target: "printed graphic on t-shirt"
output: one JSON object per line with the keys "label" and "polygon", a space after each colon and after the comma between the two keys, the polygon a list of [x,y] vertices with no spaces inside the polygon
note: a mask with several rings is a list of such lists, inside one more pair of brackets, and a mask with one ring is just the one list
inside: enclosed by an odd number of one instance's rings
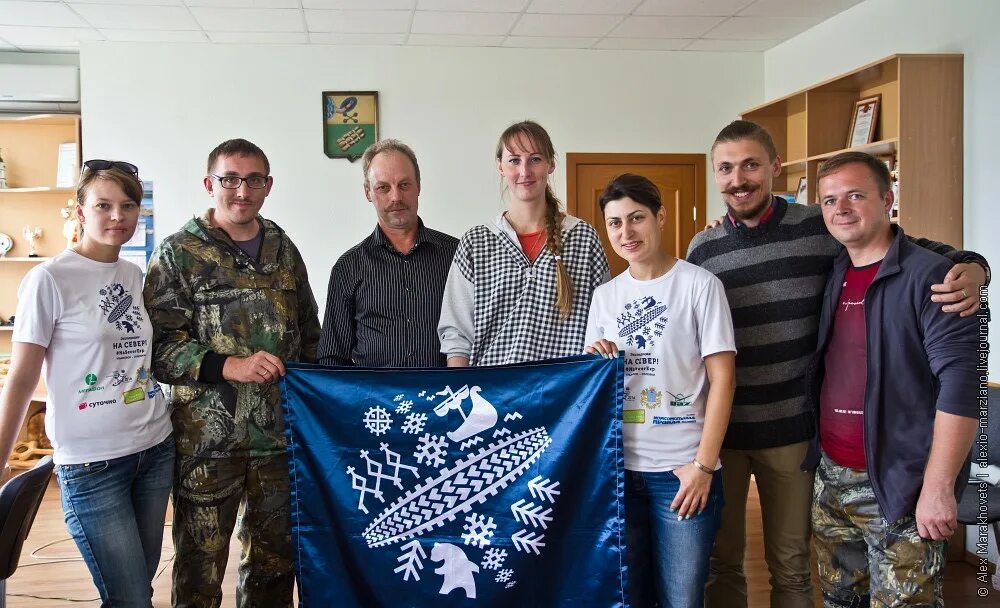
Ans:
{"label": "printed graphic on t-shirt", "polygon": [[107,322],[114,325],[115,329],[131,334],[137,333],[143,320],[142,311],[140,305],[141,301],[134,298],[121,283],[114,282],[98,290],[100,292],[99,307],[106,316]]}
{"label": "printed graphic on t-shirt", "polygon": [[655,298],[647,296],[626,304],[622,313],[617,319],[619,330],[619,335],[624,339],[627,346],[632,346],[640,350],[648,350],[656,344],[656,340],[662,336],[668,321],[666,316],[667,306],[657,302]]}

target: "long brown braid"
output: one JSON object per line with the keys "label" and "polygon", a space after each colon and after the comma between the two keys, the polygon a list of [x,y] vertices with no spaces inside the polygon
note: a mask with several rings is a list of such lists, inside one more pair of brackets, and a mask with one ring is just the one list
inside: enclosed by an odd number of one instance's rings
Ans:
{"label": "long brown braid", "polygon": [[[569,317],[573,303],[573,284],[565,265],[561,258],[563,239],[561,224],[564,215],[561,211],[561,203],[552,190],[550,185],[546,182],[545,195],[545,219],[547,236],[546,247],[556,259],[556,306],[563,320]],[[555,161],[555,151],[550,137],[543,127],[534,121],[526,120],[511,125],[501,134],[496,149],[496,157],[498,161],[502,159],[504,148],[514,150],[512,145],[526,139],[532,143],[549,162]]]}

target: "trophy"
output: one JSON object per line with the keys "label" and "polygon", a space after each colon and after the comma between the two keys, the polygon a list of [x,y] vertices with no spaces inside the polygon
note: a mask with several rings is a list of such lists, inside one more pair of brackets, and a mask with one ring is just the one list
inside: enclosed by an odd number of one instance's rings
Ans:
{"label": "trophy", "polygon": [[30,226],[25,226],[21,234],[28,240],[29,248],[28,257],[39,257],[36,250],[36,241],[42,237],[42,229],[37,226],[32,227]]}

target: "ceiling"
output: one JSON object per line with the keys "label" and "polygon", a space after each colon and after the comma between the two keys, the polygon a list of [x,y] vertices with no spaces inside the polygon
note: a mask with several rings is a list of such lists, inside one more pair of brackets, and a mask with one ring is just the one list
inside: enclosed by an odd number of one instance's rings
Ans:
{"label": "ceiling", "polygon": [[122,41],[233,44],[320,44],[501,47],[689,51],[765,51],[863,0],[81,0],[0,0],[0,51],[77,52],[81,41]]}

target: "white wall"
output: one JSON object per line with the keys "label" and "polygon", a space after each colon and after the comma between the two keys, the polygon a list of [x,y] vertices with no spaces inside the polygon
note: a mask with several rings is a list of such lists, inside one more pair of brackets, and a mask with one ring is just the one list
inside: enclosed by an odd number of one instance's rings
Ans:
{"label": "white wall", "polygon": [[[963,53],[965,70],[964,95],[964,247],[982,253],[996,266],[1000,259],[1000,240],[996,239],[995,216],[997,158],[993,155],[1000,132],[1000,113],[996,109],[1000,91],[1000,40],[995,31],[1000,19],[1000,3],[995,0],[965,0],[943,4],[940,0],[868,0],[764,53],[764,94],[767,99],[778,97],[895,53]],[[1000,357],[994,356],[990,362],[990,378],[1000,379]],[[967,550],[973,553],[975,528],[968,528]],[[1000,341],[993,337],[991,344],[993,352],[1000,352]],[[992,404],[991,415],[1000,415],[1000,408]],[[997,561],[996,550],[991,550],[991,560]]]}
{"label": "white wall", "polygon": [[[480,48],[170,45],[166,44],[84,43],[81,52],[84,157],[125,159],[139,165],[141,177],[154,180],[157,239],[161,239],[212,203],[201,185],[207,153],[223,139],[242,136],[260,145],[271,161],[276,184],[262,211],[288,231],[306,258],[315,295],[323,307],[330,266],[341,253],[374,230],[374,212],[364,198],[360,162],[326,159],[322,149],[322,90],[378,90],[382,137],[398,137],[416,149],[422,172],[421,214],[428,225],[458,236],[472,225],[486,221],[502,208],[499,180],[492,157],[498,135],[510,122],[533,117],[548,129],[559,153],[572,152],[649,152],[706,153],[717,131],[741,111],[762,99],[761,54],[582,51]],[[718,216],[723,208],[717,192],[709,188],[709,215]],[[558,195],[565,195],[565,174],[560,165],[554,177]]]}

